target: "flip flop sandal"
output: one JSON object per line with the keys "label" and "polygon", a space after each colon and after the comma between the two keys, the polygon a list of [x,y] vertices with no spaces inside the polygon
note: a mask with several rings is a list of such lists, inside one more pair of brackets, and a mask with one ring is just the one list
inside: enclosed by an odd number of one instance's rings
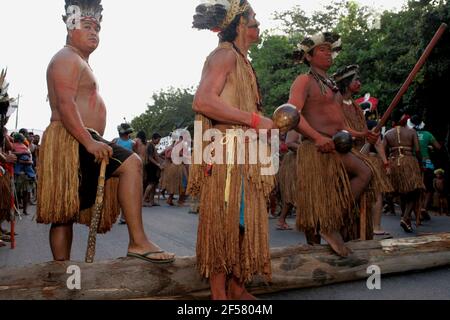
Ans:
{"label": "flip flop sandal", "polygon": [[164,251],[158,251],[154,252],[149,252],[144,254],[130,253],[130,251],[127,255],[127,257],[139,259],[144,261],[159,264],[166,264],[171,263],[175,261],[175,257],[166,259],[159,259],[151,258],[150,256],[159,254],[164,253],[166,252]]}

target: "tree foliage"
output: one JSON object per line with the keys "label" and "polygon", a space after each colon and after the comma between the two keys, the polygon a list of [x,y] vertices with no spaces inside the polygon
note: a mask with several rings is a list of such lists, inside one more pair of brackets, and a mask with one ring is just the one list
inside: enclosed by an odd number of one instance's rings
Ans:
{"label": "tree foliage", "polygon": [[157,132],[163,136],[167,136],[176,129],[188,127],[188,130],[193,131],[195,114],[192,109],[193,95],[193,88],[181,89],[169,88],[153,95],[152,99],[152,103],[147,105],[147,111],[132,121],[133,128],[137,131],[143,130],[149,136],[156,132]]}
{"label": "tree foliage", "polygon": [[[320,10],[309,15],[299,5],[287,11],[274,13],[274,18],[282,22],[282,36],[267,32],[263,34],[261,43],[251,49],[250,56],[259,79],[266,114],[270,116],[276,107],[288,101],[291,84],[298,75],[307,71],[306,66],[293,63],[292,54],[298,44],[305,36],[325,31],[333,31],[342,35],[343,49],[329,73],[334,73],[338,67],[354,64],[360,65],[363,85],[361,96],[368,92],[380,99],[380,112],[384,112],[400,88],[442,21],[449,24],[450,16],[449,0],[411,0],[398,12],[378,12],[369,7],[360,5],[353,1],[339,0],[332,0]],[[411,114],[421,114],[425,116],[425,120],[439,139],[443,140],[447,132],[450,117],[446,115],[446,92],[450,75],[450,37],[447,31],[405,96],[400,108]],[[172,89],[154,94],[153,101],[144,114],[133,120],[133,126],[150,134],[157,131],[164,135],[179,127],[188,127],[192,130],[194,115],[191,107],[193,98],[193,89]]]}
{"label": "tree foliage", "polygon": [[[330,74],[339,67],[351,64],[360,64],[363,85],[361,96],[368,92],[380,99],[381,113],[386,109],[404,82],[427,45],[442,22],[450,23],[450,9],[448,0],[432,0],[410,1],[398,12],[387,11],[380,13],[366,6],[361,6],[352,1],[336,0],[331,2],[321,10],[308,15],[299,5],[288,11],[275,14],[275,18],[282,22],[283,35],[264,34],[262,43],[251,50],[251,57],[260,81],[266,111],[268,115],[279,105],[287,101],[290,87],[296,76],[308,69],[292,63],[291,54],[298,42],[306,36],[325,31],[334,31],[342,36],[343,50],[336,60]],[[445,116],[445,92],[450,74],[450,38],[448,30],[433,52],[426,64],[405,96],[401,108],[411,114],[419,113],[425,115],[425,120],[434,131],[437,136],[444,139],[450,117]]]}

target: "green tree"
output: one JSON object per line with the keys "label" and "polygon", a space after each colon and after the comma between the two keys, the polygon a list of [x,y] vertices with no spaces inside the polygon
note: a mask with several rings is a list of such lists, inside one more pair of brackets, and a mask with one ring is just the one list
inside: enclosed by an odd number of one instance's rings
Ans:
{"label": "green tree", "polygon": [[[334,0],[321,10],[308,15],[299,5],[285,12],[275,14],[275,18],[281,21],[284,34],[275,36],[265,32],[261,45],[251,51],[251,57],[260,80],[264,103],[269,114],[278,105],[287,101],[289,88],[296,76],[307,69],[293,63],[291,53],[304,36],[324,31],[333,31],[342,35],[343,49],[329,73],[334,72],[337,68],[351,64],[360,64],[363,86],[361,94],[368,92],[380,99],[380,110],[382,114],[393,99],[437,29],[442,22],[449,23],[450,11],[448,0],[432,0],[410,1],[398,12],[378,12],[368,6],[361,6],[353,1]],[[450,72],[450,41],[448,30],[404,97],[401,109],[411,114],[420,113],[425,115],[425,119],[439,138],[445,137],[450,117],[442,117],[444,106],[444,97]]]}
{"label": "green tree", "polygon": [[163,90],[153,95],[152,99],[152,103],[147,104],[147,111],[132,121],[133,128],[138,131],[143,130],[149,136],[156,132],[160,133],[163,136],[167,136],[176,129],[188,127],[188,130],[193,131],[195,114],[192,109],[193,96],[193,89],[180,89],[170,88],[166,90]]}
{"label": "green tree", "polygon": [[291,84],[302,70],[301,65],[293,65],[291,57],[295,47],[293,42],[286,37],[266,34],[262,45],[252,48],[250,55],[255,69],[259,78],[260,89],[263,97],[263,102],[264,110],[267,115],[271,115],[277,107],[288,101],[290,88]]}

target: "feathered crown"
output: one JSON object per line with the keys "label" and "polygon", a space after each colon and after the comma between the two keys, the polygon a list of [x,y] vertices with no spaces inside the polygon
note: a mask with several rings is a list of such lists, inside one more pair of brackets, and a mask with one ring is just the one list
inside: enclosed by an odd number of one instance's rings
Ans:
{"label": "feathered crown", "polygon": [[9,97],[8,93],[9,83],[6,82],[7,69],[2,70],[0,74],[0,112],[2,116],[10,117],[14,112],[17,108],[17,104],[15,100],[15,99]]}
{"label": "feathered crown", "polygon": [[2,70],[0,74],[0,102],[5,102],[10,100],[8,96],[8,92],[9,83],[6,82],[6,78],[7,70],[3,69]]}
{"label": "feathered crown", "polygon": [[103,16],[102,15],[103,8],[101,4],[101,0],[66,0],[65,5],[66,15],[63,16],[63,20],[66,24],[74,22],[69,21],[70,18],[78,15],[79,20],[90,20],[100,25],[102,21]]}
{"label": "feathered crown", "polygon": [[294,55],[295,55],[296,60],[299,60],[301,64],[304,61],[306,54],[312,51],[316,47],[323,44],[327,44],[331,45],[331,48],[333,52],[333,58],[335,58],[342,49],[341,37],[337,34],[329,32],[325,32],[323,33],[319,33],[315,35],[310,37],[306,37],[298,46],[298,48]]}
{"label": "feathered crown", "polygon": [[201,4],[196,9],[193,26],[198,29],[207,29],[216,32],[224,31],[233,21],[237,16],[242,14],[249,10],[250,6],[246,0],[241,6],[241,0],[202,0]]}
{"label": "feathered crown", "polygon": [[131,126],[131,125],[127,123],[123,123],[117,127],[119,134],[130,134],[134,132],[134,130]]}
{"label": "feathered crown", "polygon": [[372,97],[370,93],[367,93],[364,97],[358,98],[360,99],[355,100],[355,103],[360,106],[363,109],[364,113],[377,111],[379,103],[379,99]]}
{"label": "feathered crown", "polygon": [[344,80],[350,77],[352,78],[358,74],[359,74],[359,66],[357,65],[349,65],[338,70],[332,77],[333,78],[335,82],[339,83]]}

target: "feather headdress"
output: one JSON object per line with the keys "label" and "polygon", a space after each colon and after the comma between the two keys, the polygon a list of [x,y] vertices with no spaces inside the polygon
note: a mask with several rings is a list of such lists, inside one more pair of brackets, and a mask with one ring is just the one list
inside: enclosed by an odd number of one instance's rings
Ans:
{"label": "feather headdress", "polygon": [[0,112],[2,116],[6,116],[7,118],[11,116],[17,108],[17,104],[15,100],[15,99],[9,97],[8,93],[9,83],[6,82],[7,69],[2,70],[0,74]]}
{"label": "feather headdress", "polygon": [[333,78],[335,82],[339,83],[344,80],[350,78],[350,76],[353,80],[355,76],[359,74],[359,66],[357,65],[349,65],[338,70],[332,77]]}
{"label": "feather headdress", "polygon": [[2,69],[2,70],[0,74],[0,102],[5,102],[10,100],[8,96],[8,91],[9,83],[6,82],[7,69]]}
{"label": "feather headdress", "polygon": [[193,24],[194,28],[212,30],[210,31],[219,32],[225,30],[233,21],[237,16],[242,14],[249,10],[250,6],[246,0],[241,6],[241,0],[203,0],[199,6],[197,6]]}
{"label": "feather headdress", "polygon": [[331,48],[333,52],[333,59],[337,57],[338,53],[342,50],[342,46],[341,37],[337,34],[329,32],[325,32],[323,33],[319,33],[311,37],[307,37],[298,45],[298,49],[295,53],[295,57],[301,64],[304,60],[307,53],[311,52],[314,48],[323,44],[327,44],[331,45]]}
{"label": "feather headdress", "polygon": [[67,24],[75,24],[73,17],[77,18],[81,20],[90,20],[100,25],[102,21],[103,16],[102,15],[103,8],[101,4],[101,0],[66,0],[65,5],[66,15],[63,16],[63,21]]}

